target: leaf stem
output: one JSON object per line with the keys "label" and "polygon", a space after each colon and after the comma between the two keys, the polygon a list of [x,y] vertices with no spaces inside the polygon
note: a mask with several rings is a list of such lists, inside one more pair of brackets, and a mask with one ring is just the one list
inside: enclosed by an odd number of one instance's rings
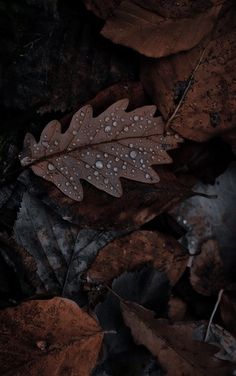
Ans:
{"label": "leaf stem", "polygon": [[217,300],[212,313],[208,324],[206,334],[204,340],[204,342],[207,342],[210,332],[210,330],[212,323],[213,320],[218,307],[222,297],[224,290],[225,289],[221,289],[219,292]]}

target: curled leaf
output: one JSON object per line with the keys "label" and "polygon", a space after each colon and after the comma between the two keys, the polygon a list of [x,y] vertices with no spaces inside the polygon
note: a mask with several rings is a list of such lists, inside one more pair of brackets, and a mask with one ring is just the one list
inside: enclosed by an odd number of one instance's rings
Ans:
{"label": "curled leaf", "polygon": [[20,157],[22,166],[30,166],[34,173],[55,184],[64,194],[77,201],[81,201],[83,197],[83,191],[80,179],[85,180],[113,196],[118,197],[122,195],[121,177],[146,183],[155,183],[159,181],[158,174],[150,167],[155,164],[164,164],[172,161],[166,151],[175,147],[180,139],[178,135],[169,135],[163,136],[163,123],[160,117],[156,118],[153,116],[156,110],[156,106],[145,106],[130,112],[125,112],[128,105],[128,99],[123,99],[113,104],[104,112],[95,118],[92,115],[92,108],[88,105],[80,109],[73,117],[69,127],[65,133],[61,133],[61,124],[55,120],[50,122],[43,131],[38,144],[32,134],[26,134],[24,145],[25,149]]}

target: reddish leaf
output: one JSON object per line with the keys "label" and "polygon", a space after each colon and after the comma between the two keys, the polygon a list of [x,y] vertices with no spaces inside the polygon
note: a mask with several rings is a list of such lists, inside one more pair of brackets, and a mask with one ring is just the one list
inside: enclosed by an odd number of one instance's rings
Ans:
{"label": "reddish leaf", "polygon": [[183,95],[184,91],[188,84],[191,75],[200,60],[202,55],[203,59],[195,74],[189,90],[176,116],[171,123],[172,128],[184,137],[193,140],[202,142],[207,140],[216,135],[224,133],[231,130],[235,125],[235,94],[236,90],[235,59],[236,33],[235,12],[232,5],[226,13],[224,11],[219,21],[216,30],[209,44],[202,44],[189,51],[180,53],[169,57],[158,60],[144,60],[142,67],[141,78],[145,88],[159,108],[164,118],[168,119],[175,109],[178,102]]}
{"label": "reddish leaf", "polygon": [[50,300],[38,300],[25,302],[18,306],[0,311],[1,330],[0,349],[1,373],[11,376],[22,375],[29,375],[33,376],[44,375],[68,375],[88,376],[96,364],[103,338],[103,333],[96,320],[83,311],[73,302],[69,300],[61,298],[55,298]]}
{"label": "reddish leaf", "polygon": [[151,167],[154,164],[164,164],[172,161],[165,151],[176,147],[179,140],[178,136],[168,135],[163,137],[163,124],[161,118],[154,118],[153,116],[156,110],[156,106],[145,106],[128,113],[124,111],[128,105],[128,100],[124,99],[115,103],[99,116],[95,118],[92,117],[92,108],[88,106],[83,107],[73,117],[69,127],[65,133],[61,134],[61,124],[57,121],[52,121],[46,126],[41,135],[39,143],[36,143],[35,138],[30,134],[26,135],[24,143],[25,148],[21,156],[22,165],[31,167],[36,174],[53,183],[65,194],[74,200],[79,201],[83,200],[83,191],[80,179],[85,180],[102,190],[116,197],[122,197],[121,177],[147,183],[154,183],[159,181],[159,177]]}
{"label": "reddish leaf", "polygon": [[114,11],[112,16],[108,19],[102,31],[102,35],[116,43],[130,47],[149,57],[160,57],[169,55],[180,51],[184,51],[190,49],[198,44],[211,30],[221,8],[221,5],[216,6],[192,18],[173,19],[163,17],[156,13],[150,11],[130,1],[123,1]]}
{"label": "reddish leaf", "polygon": [[198,327],[198,323],[186,322],[170,325],[167,320],[161,319],[154,319],[154,312],[148,310],[137,304],[128,302],[121,302],[122,312],[126,325],[130,327],[133,336],[137,344],[141,344],[147,347],[152,354],[157,357],[162,366],[169,376],[186,375],[190,376],[229,375],[233,370],[233,365],[217,360],[213,356],[217,351],[216,347],[203,342],[193,340],[193,336],[194,330]]}
{"label": "reddish leaf", "polygon": [[188,255],[183,248],[175,239],[157,232],[141,231],[137,231],[118,239],[110,243],[101,250],[87,273],[87,279],[101,283],[108,283],[125,271],[134,269],[148,263],[158,270],[165,272],[170,281],[173,286],[183,273],[187,265]]}

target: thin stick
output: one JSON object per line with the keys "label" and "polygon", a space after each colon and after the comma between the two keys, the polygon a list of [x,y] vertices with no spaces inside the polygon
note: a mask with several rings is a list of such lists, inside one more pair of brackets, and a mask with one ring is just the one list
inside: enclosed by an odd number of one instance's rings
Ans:
{"label": "thin stick", "polygon": [[217,300],[211,316],[209,321],[206,333],[204,340],[204,342],[207,342],[210,332],[210,330],[212,323],[213,320],[218,307],[222,297],[224,290],[225,289],[221,289],[219,292]]}
{"label": "thin stick", "polygon": [[200,58],[191,75],[187,86],[185,89],[180,101],[172,114],[168,120],[165,127],[167,132],[168,128],[169,130],[170,124],[173,120],[176,117],[177,113],[182,105],[183,102],[192,84],[193,79],[195,74],[200,66],[203,60],[208,44],[207,44],[205,48],[203,50],[200,56]]}

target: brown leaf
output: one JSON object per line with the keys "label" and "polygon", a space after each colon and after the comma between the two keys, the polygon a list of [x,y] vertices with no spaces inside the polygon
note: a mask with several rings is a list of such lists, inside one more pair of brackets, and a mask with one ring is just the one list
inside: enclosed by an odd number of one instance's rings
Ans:
{"label": "brown leaf", "polygon": [[186,267],[188,259],[188,255],[181,245],[173,238],[156,232],[146,231],[136,231],[128,235],[118,239],[110,243],[101,250],[93,263],[87,273],[88,279],[100,283],[108,283],[110,282],[124,272],[132,270],[148,263],[158,270],[165,272],[170,281],[173,286],[183,273]]}
{"label": "brown leaf", "polygon": [[193,287],[197,292],[203,295],[209,296],[218,294],[218,292],[226,286],[226,282],[223,265],[218,244],[216,240],[210,239],[202,244],[200,256],[195,256],[191,270],[190,280]]}
{"label": "brown leaf", "polygon": [[171,321],[174,322],[182,321],[184,318],[186,313],[187,307],[186,303],[181,299],[177,297],[173,296],[171,296],[169,301],[168,304],[168,316]]}
{"label": "brown leaf", "polygon": [[85,180],[115,197],[122,197],[121,177],[147,183],[154,183],[159,181],[159,177],[151,167],[154,164],[164,164],[172,161],[166,151],[177,146],[180,137],[171,135],[163,136],[163,126],[162,119],[153,117],[156,110],[156,106],[145,106],[128,113],[124,111],[128,105],[128,99],[123,99],[113,104],[99,116],[93,119],[91,106],[86,106],[76,112],[72,119],[69,127],[65,133],[61,133],[61,124],[55,120],[50,122],[44,129],[38,144],[32,134],[26,134],[24,145],[25,149],[21,155],[21,165],[30,166],[34,173],[55,184],[64,194],[77,201],[81,201],[83,197],[83,189],[79,179]]}
{"label": "brown leaf", "polygon": [[33,186],[30,188],[33,195],[37,195],[42,200],[61,216],[70,221],[77,224],[81,227],[89,227],[103,229],[134,229],[149,221],[163,212],[170,209],[177,203],[185,198],[194,195],[190,188],[184,185],[177,179],[173,173],[161,167],[157,169],[160,177],[160,183],[153,185],[149,185],[141,183],[134,183],[127,180],[123,182],[124,190],[123,196],[119,200],[119,204],[117,204],[117,200],[103,192],[99,191],[88,185],[85,191],[84,201],[77,203],[61,193],[56,187],[46,182],[39,182],[35,176],[36,183],[32,178]]}
{"label": "brown leaf", "polygon": [[225,291],[222,296],[220,304],[220,307],[221,317],[224,323],[224,325],[235,337],[236,335],[236,324],[235,320],[236,314],[236,295],[235,291],[231,292],[227,292]]}
{"label": "brown leaf", "polygon": [[216,135],[224,133],[233,129],[235,122],[235,94],[236,90],[235,61],[236,26],[235,19],[235,12],[232,4],[227,13],[223,12],[210,42],[205,42],[189,51],[173,55],[169,57],[158,60],[143,60],[141,72],[141,78],[145,88],[160,110],[166,121],[174,111],[186,88],[189,82],[190,76],[200,60],[203,56],[202,62],[195,73],[189,90],[176,116],[171,123],[171,127],[181,135],[186,138],[193,140],[202,142],[207,140]]}
{"label": "brown leaf", "polygon": [[198,44],[211,30],[221,8],[221,5],[216,6],[192,18],[173,19],[163,17],[156,13],[150,11],[130,1],[123,1],[114,11],[113,15],[108,19],[102,31],[102,35],[116,43],[132,48],[149,57],[153,57],[157,58],[169,55],[181,51],[189,50]]}
{"label": "brown leaf", "polygon": [[83,0],[87,9],[90,11],[91,11],[98,17],[105,19],[110,15],[114,8],[120,4],[121,0],[103,0],[102,2],[98,0]]}
{"label": "brown leaf", "polygon": [[50,300],[38,300],[25,302],[18,306],[0,311],[1,330],[0,349],[1,373],[11,376],[22,375],[29,375],[33,376],[44,375],[67,375],[88,376],[96,364],[103,338],[103,333],[96,320],[83,311],[73,302],[69,300],[61,298],[55,298]]}
{"label": "brown leaf", "polygon": [[128,302],[121,302],[122,313],[126,324],[130,328],[136,343],[146,346],[153,355],[158,357],[158,359],[168,376],[176,376],[189,375],[187,376],[229,375],[232,370],[232,365],[217,360],[212,356],[217,352],[217,348],[206,343],[193,340],[193,333],[199,324],[192,322],[186,322],[170,325],[167,320],[161,319],[154,319],[154,312],[148,310],[137,304]]}

